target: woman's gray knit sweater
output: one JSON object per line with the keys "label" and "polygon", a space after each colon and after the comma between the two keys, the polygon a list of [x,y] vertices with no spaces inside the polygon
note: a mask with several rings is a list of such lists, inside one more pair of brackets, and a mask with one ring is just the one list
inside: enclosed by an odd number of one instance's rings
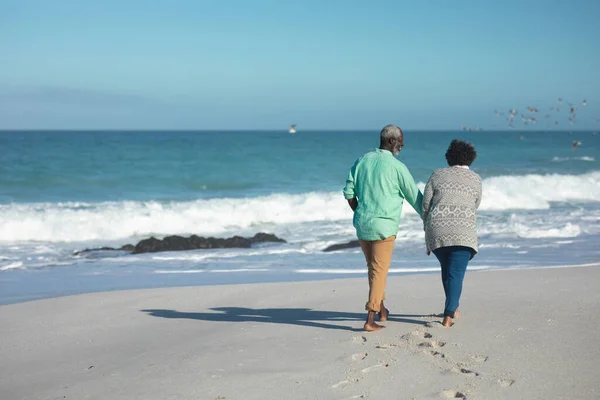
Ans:
{"label": "woman's gray knit sweater", "polygon": [[480,204],[482,193],[482,182],[480,176],[469,169],[456,166],[435,170],[428,181],[425,189],[423,201],[423,217],[427,249],[432,251],[441,247],[456,246],[463,246],[471,248],[476,252],[478,251],[478,242],[476,228],[476,211]]}

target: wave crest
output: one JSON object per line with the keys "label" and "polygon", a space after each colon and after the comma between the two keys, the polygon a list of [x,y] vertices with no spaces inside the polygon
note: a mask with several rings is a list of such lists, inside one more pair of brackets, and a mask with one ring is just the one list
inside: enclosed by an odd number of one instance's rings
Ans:
{"label": "wave crest", "polygon": [[[134,201],[94,203],[54,203],[8,204],[0,205],[0,242],[36,241],[57,242],[110,241],[155,235],[186,234],[217,235],[233,232],[237,234],[262,230],[272,231],[275,226],[315,222],[350,220],[353,214],[342,197],[341,186],[339,191],[298,194],[280,194],[251,198],[224,198],[183,202]],[[600,172],[592,172],[581,175],[541,175],[503,176],[488,178],[483,181],[483,198],[481,209],[485,211],[529,209],[549,209],[552,202],[583,201],[600,201]],[[403,211],[408,214],[415,214],[410,205],[406,204]],[[575,236],[577,232],[569,230],[566,237]]]}

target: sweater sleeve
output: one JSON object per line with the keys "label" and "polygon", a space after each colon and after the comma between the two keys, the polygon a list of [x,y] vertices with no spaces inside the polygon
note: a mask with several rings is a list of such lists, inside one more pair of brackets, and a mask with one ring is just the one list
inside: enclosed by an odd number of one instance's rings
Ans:
{"label": "sweater sleeve", "polygon": [[421,217],[422,219],[422,210],[423,196],[421,192],[418,188],[411,174],[408,169],[403,163],[399,163],[400,187],[401,192],[404,197],[408,202]]}
{"label": "sweater sleeve", "polygon": [[479,179],[479,185],[475,208],[478,209],[481,203],[482,197],[482,181],[480,177]]}

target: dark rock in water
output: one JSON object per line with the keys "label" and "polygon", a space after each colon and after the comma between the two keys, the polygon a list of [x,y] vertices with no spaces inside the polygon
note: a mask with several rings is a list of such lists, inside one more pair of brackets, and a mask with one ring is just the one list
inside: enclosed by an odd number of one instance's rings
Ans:
{"label": "dark rock in water", "polygon": [[193,235],[188,238],[180,236],[175,235],[168,236],[161,240],[153,237],[140,241],[135,247],[133,253],[137,254],[150,252],[175,251],[201,249],[224,248],[250,248],[252,243],[249,239],[238,236],[235,236],[227,239],[210,237],[206,238]]}
{"label": "dark rock in water", "polygon": [[133,252],[135,246],[134,246],[130,244],[127,244],[119,248],[107,247],[94,248],[90,249],[86,249],[74,252],[73,255],[78,255],[82,253],[92,252],[99,251],[124,251]]}
{"label": "dark rock in water", "polygon": [[354,240],[346,243],[332,245],[328,247],[323,250],[324,252],[328,252],[333,251],[345,249],[352,248],[360,247],[360,244],[358,240]]}
{"label": "dark rock in water", "polygon": [[258,233],[250,238],[235,236],[228,238],[200,237],[194,234],[188,238],[180,236],[168,236],[161,240],[153,237],[140,241],[135,247],[132,253],[136,254],[152,252],[204,249],[225,248],[250,248],[254,243],[273,242],[278,242],[285,243],[285,241],[272,234],[262,233]]}
{"label": "dark rock in water", "polygon": [[142,240],[136,246],[129,244],[125,245],[120,248],[104,247],[92,249],[87,249],[75,252],[74,255],[88,252],[108,250],[116,251],[119,250],[126,251],[135,254],[154,252],[191,250],[200,249],[229,248],[250,248],[254,243],[274,242],[285,243],[286,241],[274,235],[260,232],[249,238],[235,236],[228,238],[200,237],[194,234],[188,238],[175,235],[165,237],[161,240],[154,237]]}
{"label": "dark rock in water", "polygon": [[268,242],[278,242],[285,243],[286,241],[272,234],[269,234],[260,232],[254,235],[254,237],[250,238],[251,243]]}

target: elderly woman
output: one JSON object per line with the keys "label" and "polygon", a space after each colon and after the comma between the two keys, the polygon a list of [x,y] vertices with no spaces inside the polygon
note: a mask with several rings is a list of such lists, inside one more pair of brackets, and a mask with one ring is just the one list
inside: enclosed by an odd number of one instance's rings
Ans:
{"label": "elderly woman", "polygon": [[476,228],[476,211],[480,205],[482,192],[482,181],[478,174],[470,170],[470,166],[476,157],[475,148],[468,142],[453,139],[445,155],[449,167],[435,170],[426,184],[422,206],[427,254],[434,253],[441,265],[441,276],[446,298],[442,324],[446,327],[452,326],[454,318],[458,317],[458,307],[461,294],[463,281],[468,263],[478,251],[478,242]]}

